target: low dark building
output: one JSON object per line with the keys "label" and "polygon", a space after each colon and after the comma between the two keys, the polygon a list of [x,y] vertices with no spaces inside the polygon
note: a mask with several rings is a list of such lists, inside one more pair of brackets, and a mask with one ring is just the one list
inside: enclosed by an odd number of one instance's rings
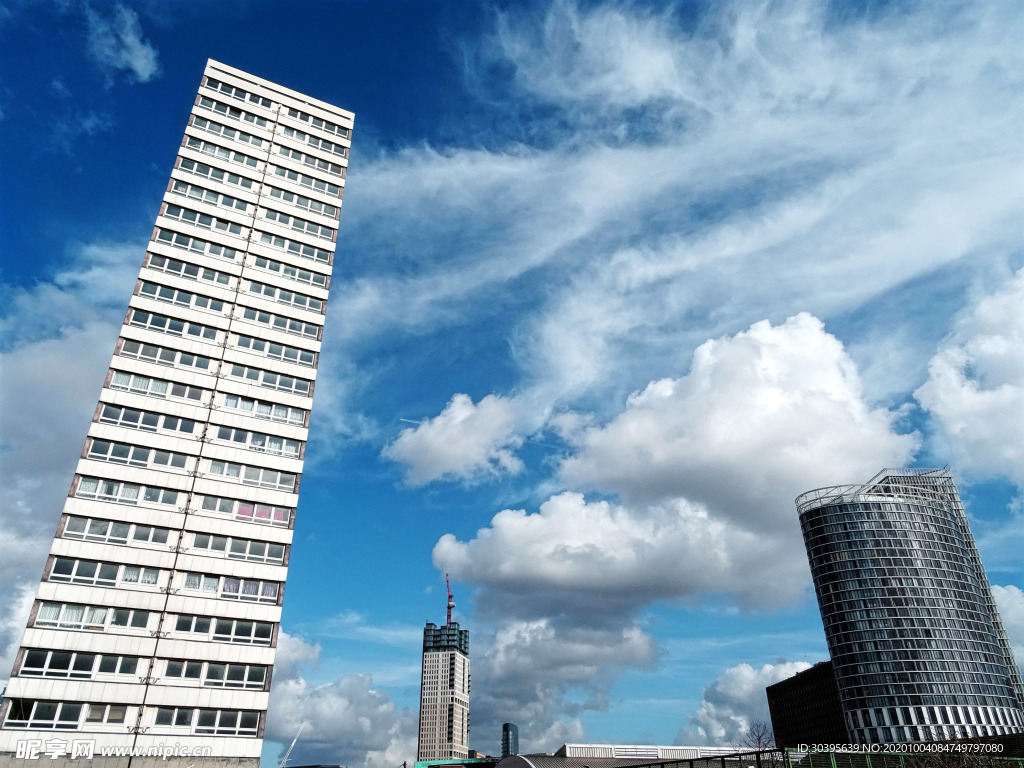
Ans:
{"label": "low dark building", "polygon": [[840,744],[848,741],[836,682],[831,661],[823,661],[806,670],[766,688],[770,714],[776,745],[781,748],[793,748],[800,744]]}

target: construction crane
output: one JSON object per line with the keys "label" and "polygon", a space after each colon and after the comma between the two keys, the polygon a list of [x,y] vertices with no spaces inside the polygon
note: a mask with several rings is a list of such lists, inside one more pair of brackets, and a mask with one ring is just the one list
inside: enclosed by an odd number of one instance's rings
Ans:
{"label": "construction crane", "polygon": [[294,747],[302,731],[306,724],[304,720],[300,725],[291,743],[280,762],[278,768],[285,768]]}
{"label": "construction crane", "polygon": [[452,593],[450,587],[449,577],[446,572],[446,585],[448,598],[447,609],[447,625],[451,625],[452,621],[452,610],[455,606]]}

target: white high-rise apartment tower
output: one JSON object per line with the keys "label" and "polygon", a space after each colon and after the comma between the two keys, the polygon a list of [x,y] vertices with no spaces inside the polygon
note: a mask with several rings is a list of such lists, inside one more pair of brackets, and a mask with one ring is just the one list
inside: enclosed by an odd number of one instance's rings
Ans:
{"label": "white high-rise apartment tower", "polygon": [[429,622],[424,628],[417,761],[453,759],[469,758],[468,738],[469,726],[470,663],[468,656],[468,630],[463,630],[450,617],[455,604],[449,589],[448,599],[447,624],[441,627]]}
{"label": "white high-rise apartment tower", "polygon": [[205,71],[68,495],[0,712],[0,765],[26,765],[31,758],[93,756],[92,766],[127,764],[101,755],[106,748],[177,746],[180,761],[133,757],[131,765],[255,766],[259,759],[324,320],[354,114],[211,60]]}

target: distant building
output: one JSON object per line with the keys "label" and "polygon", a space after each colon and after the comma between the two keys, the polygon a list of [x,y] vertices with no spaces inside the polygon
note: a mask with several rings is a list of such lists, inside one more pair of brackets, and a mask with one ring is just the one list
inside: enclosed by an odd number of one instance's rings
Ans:
{"label": "distant building", "polygon": [[519,735],[518,726],[513,723],[504,723],[502,727],[501,756],[506,757],[519,754]]}
{"label": "distant building", "polygon": [[461,630],[458,623],[451,621],[451,609],[455,606],[449,591],[447,624],[441,627],[429,622],[425,626],[423,644],[420,709],[417,762],[466,759],[470,757],[468,746],[469,717],[470,667],[468,655],[468,630]]}
{"label": "distant building", "polygon": [[812,667],[766,688],[774,739],[778,748],[794,748],[799,744],[842,744],[848,740],[839,695],[831,661],[824,661],[816,664]]}
{"label": "distant building", "polygon": [[1024,730],[1024,689],[954,482],[948,470],[885,469],[865,484],[817,489],[795,499],[849,739],[859,743],[916,742],[999,735]]}

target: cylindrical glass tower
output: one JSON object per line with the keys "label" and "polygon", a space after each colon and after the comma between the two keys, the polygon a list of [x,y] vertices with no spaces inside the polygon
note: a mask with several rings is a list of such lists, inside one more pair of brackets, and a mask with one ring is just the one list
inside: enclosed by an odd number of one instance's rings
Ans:
{"label": "cylindrical glass tower", "polygon": [[795,500],[850,739],[860,743],[929,741],[999,734],[1024,730],[1024,689],[958,494],[949,470],[885,469],[865,485],[822,488],[803,494]]}

